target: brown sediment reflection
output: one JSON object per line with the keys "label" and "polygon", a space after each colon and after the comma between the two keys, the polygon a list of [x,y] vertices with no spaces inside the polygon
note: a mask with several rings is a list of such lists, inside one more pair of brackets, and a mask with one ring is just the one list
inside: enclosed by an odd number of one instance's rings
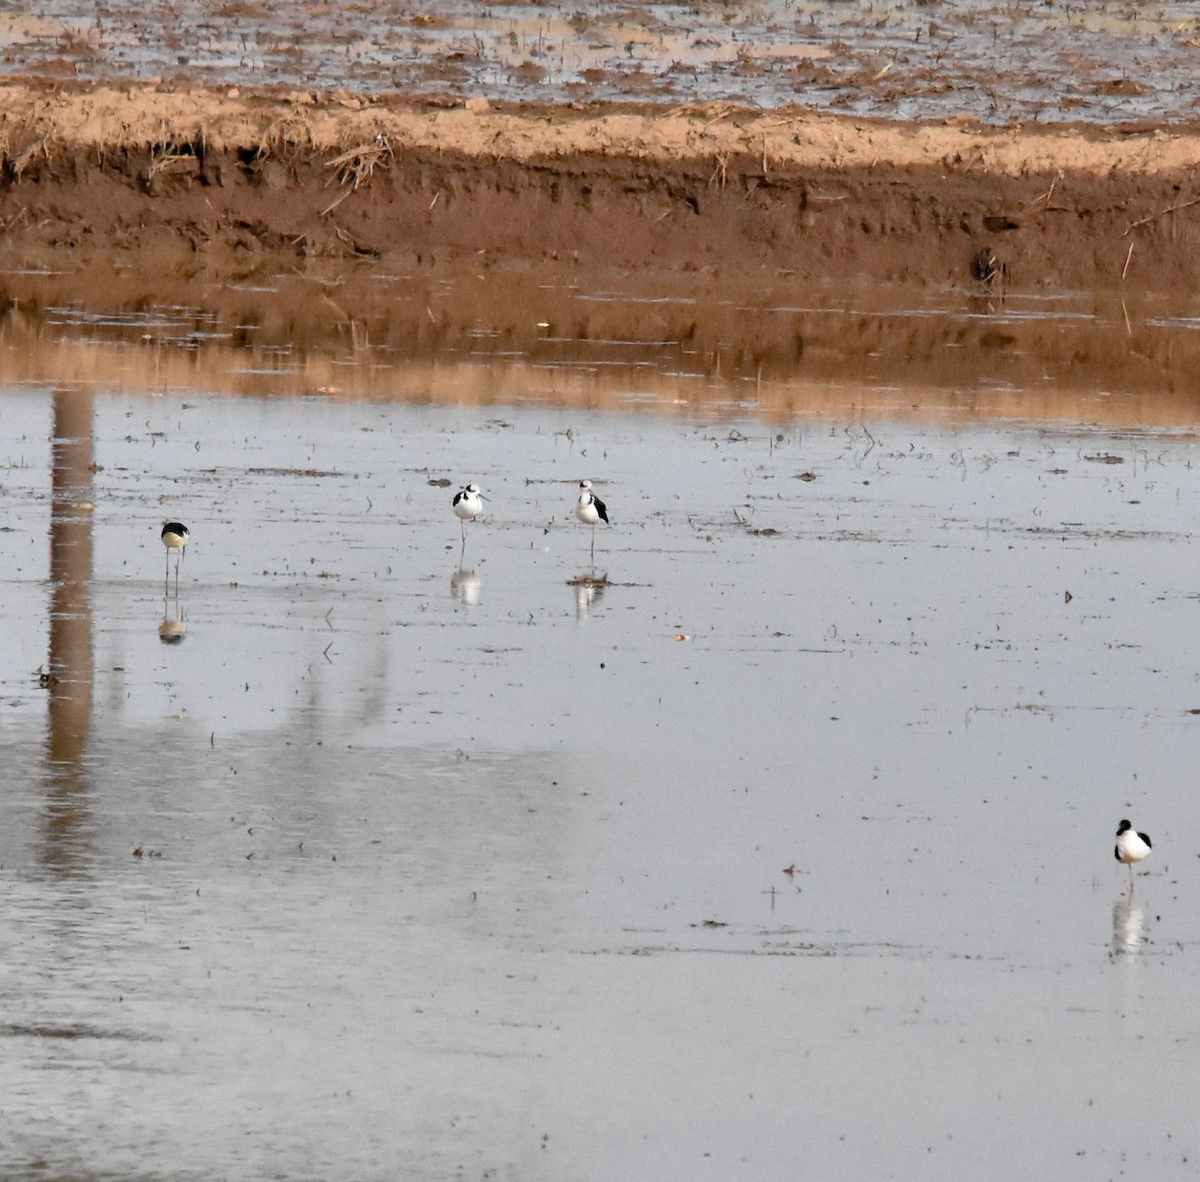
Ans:
{"label": "brown sediment reflection", "polygon": [[1009,418],[1083,421],[1115,426],[1195,425],[1200,402],[1200,315],[1177,296],[980,294],[966,289],[925,292],[899,288],[735,282],[708,276],[622,276],[572,271],[391,274],[373,268],[281,274],[164,273],[151,280],[116,270],[99,284],[93,267],[87,274],[9,274],[0,281],[0,298],[9,311],[0,324],[0,382],[54,382],[96,389],[220,391],[258,397],[318,395],[334,399],[477,405],[538,404],[571,409],[644,410],[669,414],[750,415],[781,422],[808,415],[838,419],[881,416],[954,423]]}
{"label": "brown sediment reflection", "polygon": [[61,872],[77,871],[83,831],[88,817],[86,751],[90,731],[93,695],[92,612],[90,594],[93,543],[91,491],[94,459],[93,393],[86,388],[58,389],[53,393],[52,490],[50,533],[50,582],[48,707],[46,864]]}

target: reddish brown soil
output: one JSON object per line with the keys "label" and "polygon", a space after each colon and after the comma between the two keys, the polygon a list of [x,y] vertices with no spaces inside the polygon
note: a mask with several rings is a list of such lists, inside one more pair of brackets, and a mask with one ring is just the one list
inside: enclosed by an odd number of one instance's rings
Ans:
{"label": "reddish brown soil", "polygon": [[295,93],[288,95],[9,85],[3,95],[0,260],[11,265],[63,250],[77,262],[98,251],[198,255],[216,269],[270,256],[287,265],[312,257],[380,259],[409,269],[442,266],[601,266],[749,277],[778,274],[1013,288],[1191,288],[1200,238],[1200,136],[1194,129],[994,129],[967,123],[918,127],[794,111],[756,113],[728,107],[653,112],[627,108],[475,109]]}

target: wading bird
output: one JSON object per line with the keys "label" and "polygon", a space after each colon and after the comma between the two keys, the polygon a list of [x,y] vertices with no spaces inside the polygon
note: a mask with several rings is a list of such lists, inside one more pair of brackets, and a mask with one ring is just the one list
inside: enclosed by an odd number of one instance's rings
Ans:
{"label": "wading bird", "polygon": [[1130,820],[1122,819],[1116,833],[1116,843],[1114,849],[1114,855],[1117,860],[1129,866],[1130,876],[1130,892],[1132,896],[1134,881],[1133,864],[1142,860],[1151,852],[1152,844],[1149,835],[1133,830]]}
{"label": "wading bird", "polygon": [[179,569],[180,561],[189,539],[189,529],[181,523],[176,521],[164,523],[161,533],[161,538],[166,550],[166,566],[165,577],[169,577],[169,563],[171,550],[176,550],[176,580],[178,585]]}
{"label": "wading bird", "polygon": [[462,534],[462,541],[463,549],[460,555],[460,563],[465,550],[465,543],[466,539],[465,526],[467,521],[474,520],[482,511],[485,499],[477,485],[471,482],[454,495],[452,502],[452,508],[455,515],[460,519]]}
{"label": "wading bird", "polygon": [[592,491],[592,483],[588,480],[584,480],[579,484],[580,494],[575,506],[575,514],[581,522],[592,527],[591,552],[591,558],[594,564],[595,527],[601,521],[608,523],[608,518],[605,504]]}

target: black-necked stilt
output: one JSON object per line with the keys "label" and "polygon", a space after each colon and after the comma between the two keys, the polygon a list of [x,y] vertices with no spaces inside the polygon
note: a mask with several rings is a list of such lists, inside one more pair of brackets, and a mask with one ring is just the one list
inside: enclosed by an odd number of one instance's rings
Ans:
{"label": "black-necked stilt", "polygon": [[591,553],[592,562],[594,562],[595,527],[601,521],[608,523],[608,518],[605,503],[593,494],[591,481],[583,480],[579,484],[580,494],[575,506],[575,513],[580,522],[592,526]]}
{"label": "black-necked stilt", "polygon": [[175,550],[177,554],[176,569],[177,583],[179,572],[179,563],[189,539],[189,529],[180,522],[174,521],[163,524],[161,538],[166,549],[166,556],[167,564],[166,573],[169,574],[169,560],[171,551]]}
{"label": "black-necked stilt", "polygon": [[477,485],[470,483],[457,492],[452,500],[452,508],[455,515],[460,519],[462,533],[463,553],[465,555],[465,542],[466,538],[465,529],[466,522],[473,520],[482,512],[485,499]]}
{"label": "black-necked stilt", "polygon": [[1130,874],[1130,891],[1132,895],[1134,881],[1133,864],[1142,860],[1151,852],[1152,844],[1148,835],[1134,830],[1129,820],[1122,819],[1117,829],[1114,855],[1117,860],[1129,866]]}

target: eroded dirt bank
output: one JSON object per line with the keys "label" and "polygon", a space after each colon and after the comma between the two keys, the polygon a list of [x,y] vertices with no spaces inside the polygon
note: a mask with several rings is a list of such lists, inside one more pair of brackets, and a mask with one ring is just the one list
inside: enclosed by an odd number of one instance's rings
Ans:
{"label": "eroded dirt bank", "polygon": [[857,277],[924,284],[1004,285],[1022,289],[1126,286],[1166,290],[1192,286],[1200,233],[1200,135],[1195,128],[985,128],[970,122],[924,126],[819,115],[799,109],[753,112],[726,105],[657,111],[607,107],[483,109],[327,94],[7,85],[3,90],[0,256],[9,267],[48,250],[83,259],[92,251],[186,250],[218,268],[258,256],[384,259],[408,267],[550,264],[740,274]]}

